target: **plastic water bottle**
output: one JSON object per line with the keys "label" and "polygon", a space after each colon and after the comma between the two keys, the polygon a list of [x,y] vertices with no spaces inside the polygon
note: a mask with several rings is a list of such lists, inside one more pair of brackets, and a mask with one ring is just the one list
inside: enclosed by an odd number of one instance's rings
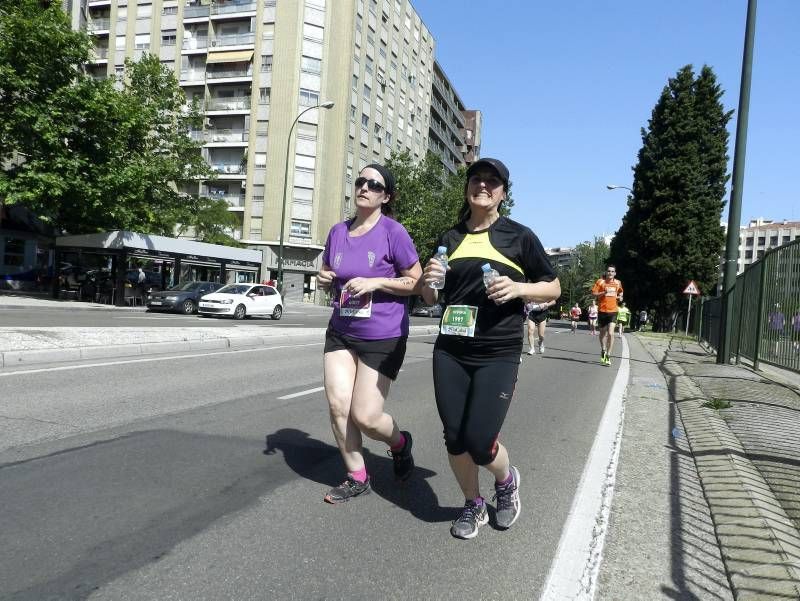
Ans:
{"label": "plastic water bottle", "polygon": [[[447,248],[444,246],[439,246],[436,253],[433,258],[439,261],[442,265],[446,271],[448,263]],[[445,284],[445,274],[440,278],[431,282],[429,285],[430,288],[435,289],[443,289]]]}
{"label": "plastic water bottle", "polygon": [[481,266],[483,274],[483,282],[486,288],[499,276],[499,272],[496,270],[491,268],[491,264],[487,263]]}

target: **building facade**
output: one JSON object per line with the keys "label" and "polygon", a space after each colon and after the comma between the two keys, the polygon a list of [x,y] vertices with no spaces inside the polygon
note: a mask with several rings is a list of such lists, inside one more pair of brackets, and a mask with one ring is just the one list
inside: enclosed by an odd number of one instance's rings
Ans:
{"label": "building facade", "polygon": [[[192,134],[203,144],[203,155],[216,174],[209,180],[183,187],[184,192],[224,199],[241,220],[232,235],[247,246],[264,251],[267,277],[275,277],[281,238],[281,214],[285,211],[283,244],[285,296],[290,299],[312,293],[328,228],[352,213],[353,182],[358,171],[369,162],[384,162],[392,152],[406,151],[417,161],[431,148],[451,171],[477,155],[480,119],[473,119],[468,128],[462,101],[434,57],[435,40],[408,0],[73,0],[66,5],[74,27],[91,33],[96,44],[89,72],[97,78],[123,74],[124,60],[152,52],[175,73],[190,102],[197,102],[205,114],[204,128]],[[332,109],[317,108],[322,102],[334,102]]]}
{"label": "building facade", "polygon": [[800,238],[800,222],[783,220],[778,222],[762,218],[749,221],[748,225],[740,227],[739,243],[737,265],[737,274],[742,273],[746,267],[762,258],[766,251]]}

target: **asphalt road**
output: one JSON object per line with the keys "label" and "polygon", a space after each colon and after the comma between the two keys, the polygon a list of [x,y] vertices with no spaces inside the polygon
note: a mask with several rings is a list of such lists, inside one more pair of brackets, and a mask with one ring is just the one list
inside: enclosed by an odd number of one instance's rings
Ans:
{"label": "asphalt road", "polygon": [[[396,485],[391,478],[391,461],[380,443],[367,441],[374,493],[338,507],[322,503],[324,493],[343,478],[343,468],[330,432],[321,379],[321,340],[315,337],[284,342],[274,348],[143,359],[106,366],[46,368],[0,376],[0,599],[40,601],[44,599],[529,599],[536,598],[545,579],[617,368],[603,368],[597,361],[596,339],[553,327],[545,355],[525,356],[503,438],[521,472],[523,512],[515,527],[504,533],[486,525],[477,539],[460,542],[447,532],[463,501],[447,465],[433,399],[430,369],[432,337],[412,338],[403,371],[391,391],[387,409],[414,435],[417,472],[406,485]],[[484,495],[491,498],[491,479],[483,473]]]}
{"label": "asphalt road", "polygon": [[[307,304],[291,304],[286,306],[282,319],[274,321],[268,317],[252,317],[238,322],[229,318],[207,317],[164,312],[152,312],[140,310],[92,309],[77,306],[73,303],[66,304],[62,307],[0,306],[0,327],[183,327],[228,327],[240,325],[268,327],[281,327],[294,326],[323,328],[327,326],[331,309],[327,307]],[[412,325],[431,325],[437,323],[437,319],[412,316],[411,321]]]}

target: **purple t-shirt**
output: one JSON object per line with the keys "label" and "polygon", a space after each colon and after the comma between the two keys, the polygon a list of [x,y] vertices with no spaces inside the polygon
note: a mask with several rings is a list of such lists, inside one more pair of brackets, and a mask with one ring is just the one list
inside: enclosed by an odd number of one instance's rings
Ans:
{"label": "purple t-shirt", "polygon": [[343,285],[354,277],[382,277],[393,278],[400,277],[402,270],[411,268],[419,259],[413,242],[403,226],[390,218],[382,215],[370,231],[361,236],[349,237],[348,222],[339,223],[332,227],[329,233],[322,259],[336,274],[331,290],[333,301],[333,311],[330,323],[334,330],[342,334],[366,340],[374,340],[407,336],[409,329],[407,298],[379,291],[372,292],[372,305],[369,317],[344,316],[340,314],[340,299]]}

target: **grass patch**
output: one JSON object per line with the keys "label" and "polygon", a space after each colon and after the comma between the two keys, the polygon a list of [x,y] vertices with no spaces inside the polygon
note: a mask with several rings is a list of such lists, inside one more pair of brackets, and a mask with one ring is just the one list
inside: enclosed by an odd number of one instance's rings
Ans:
{"label": "grass patch", "polygon": [[719,410],[729,408],[733,405],[731,402],[725,399],[712,398],[701,405],[718,411]]}

